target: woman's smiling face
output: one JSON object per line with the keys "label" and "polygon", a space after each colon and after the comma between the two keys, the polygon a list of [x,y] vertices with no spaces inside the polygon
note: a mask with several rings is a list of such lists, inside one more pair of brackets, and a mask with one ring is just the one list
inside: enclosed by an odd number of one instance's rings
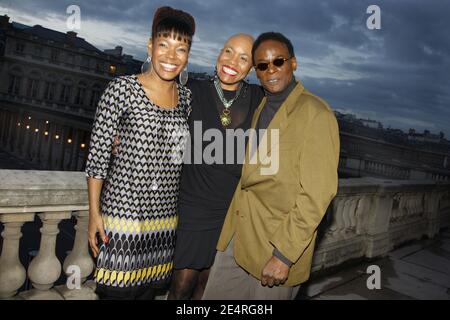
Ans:
{"label": "woman's smiling face", "polygon": [[221,83],[222,88],[228,90],[236,90],[240,81],[246,77],[251,69],[252,65],[252,51],[253,40],[250,36],[244,35],[237,35],[230,38],[225,44],[217,60],[216,67],[217,74]]}
{"label": "woman's smiling face", "polygon": [[188,43],[183,39],[172,33],[167,36],[159,36],[149,42],[149,53],[152,58],[152,65],[153,69],[160,78],[167,81],[173,80],[184,68],[188,62],[189,50],[190,48]]}

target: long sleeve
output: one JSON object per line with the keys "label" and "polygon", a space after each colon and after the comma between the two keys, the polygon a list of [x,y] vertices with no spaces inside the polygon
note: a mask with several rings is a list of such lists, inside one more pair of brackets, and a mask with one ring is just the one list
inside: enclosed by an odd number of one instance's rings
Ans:
{"label": "long sleeve", "polygon": [[292,210],[286,214],[284,219],[269,240],[280,253],[293,262],[297,261],[309,245],[317,228],[331,201],[337,192],[338,178],[337,171],[339,155],[339,132],[337,122],[334,115],[331,111],[323,110],[315,116],[308,127],[308,136],[300,156],[300,182],[300,191],[296,198],[295,204]]}
{"label": "long sleeve", "polygon": [[129,88],[126,80],[124,77],[115,79],[110,82],[100,98],[96,112],[92,131],[88,156],[85,170],[86,176],[104,180],[107,176],[114,137],[117,133],[118,126],[121,115],[126,106]]}

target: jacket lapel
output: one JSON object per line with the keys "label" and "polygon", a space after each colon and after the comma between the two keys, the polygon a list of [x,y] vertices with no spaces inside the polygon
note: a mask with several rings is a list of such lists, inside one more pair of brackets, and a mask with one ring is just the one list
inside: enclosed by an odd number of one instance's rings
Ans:
{"label": "jacket lapel", "polygon": [[[256,141],[251,138],[246,149],[246,160],[243,166],[242,177],[243,179],[247,178],[259,168],[260,168],[270,154],[272,149],[278,145],[283,135],[286,131],[285,129],[288,124],[288,115],[292,109],[296,106],[296,102],[298,98],[302,93],[304,89],[301,83],[299,81],[291,93],[281,106],[274,116],[267,129],[258,147],[254,153],[251,159],[249,158],[250,154],[250,147],[252,143],[256,143]],[[255,113],[252,120],[252,124],[251,128],[254,129],[261,113],[267,102],[266,96],[262,101]],[[272,142],[269,136],[271,135],[271,130],[278,130],[279,135],[278,137],[278,141]]]}

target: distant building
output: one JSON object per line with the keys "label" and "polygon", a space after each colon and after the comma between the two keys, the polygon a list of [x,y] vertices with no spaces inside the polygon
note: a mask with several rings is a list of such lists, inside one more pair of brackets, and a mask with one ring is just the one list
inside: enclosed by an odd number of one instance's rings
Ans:
{"label": "distant building", "polygon": [[433,134],[428,130],[424,130],[424,132],[422,133],[416,133],[414,129],[410,129],[408,137],[408,140],[417,142],[430,143],[436,143],[438,144],[444,141],[444,137],[443,133],[437,134]]}
{"label": "distant building", "polygon": [[126,74],[138,63],[129,58],[124,59],[121,54],[102,52],[72,31],[65,33],[45,28],[39,25],[31,26],[10,22],[10,18],[5,15],[0,18],[0,145],[3,149],[29,161],[40,163],[44,169],[79,170],[83,165],[89,141],[91,127],[98,101],[108,82],[114,77]]}
{"label": "distant building", "polygon": [[117,45],[114,49],[110,49],[104,50],[105,53],[114,56],[119,59],[124,63],[126,67],[125,74],[129,75],[132,74],[136,74],[141,73],[141,67],[143,63],[144,62],[133,58],[133,56],[123,54],[123,47]]}
{"label": "distant building", "polygon": [[382,129],[383,127],[381,123],[377,121],[368,119],[359,119],[359,120],[362,124],[363,125],[370,128],[377,129]]}

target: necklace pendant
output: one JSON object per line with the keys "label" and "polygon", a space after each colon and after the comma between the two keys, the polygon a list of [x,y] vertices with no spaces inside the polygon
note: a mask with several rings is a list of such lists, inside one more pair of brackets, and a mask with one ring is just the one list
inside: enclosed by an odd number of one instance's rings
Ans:
{"label": "necklace pendant", "polygon": [[227,127],[231,124],[232,120],[231,115],[230,116],[231,112],[229,109],[224,109],[222,112],[221,116],[220,114],[220,120],[223,127]]}

